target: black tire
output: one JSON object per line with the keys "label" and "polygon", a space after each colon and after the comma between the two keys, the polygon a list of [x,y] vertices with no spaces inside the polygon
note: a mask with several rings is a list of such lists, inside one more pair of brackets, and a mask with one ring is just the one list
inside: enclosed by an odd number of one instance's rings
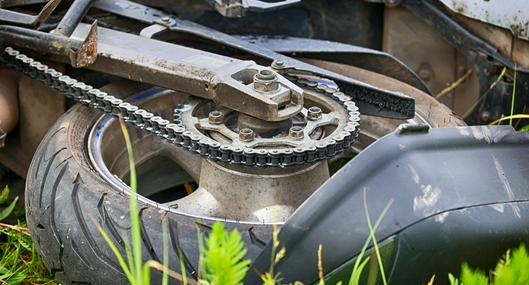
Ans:
{"label": "black tire", "polygon": [[[119,192],[103,181],[91,167],[85,151],[86,136],[91,125],[102,114],[85,106],[77,105],[60,118],[43,140],[36,152],[27,177],[26,196],[27,222],[39,252],[43,257],[46,265],[58,280],[66,284],[127,284],[116,259],[95,225],[100,224],[120,249],[124,249],[123,237],[130,237],[129,206],[129,195]],[[161,210],[155,203],[151,204],[140,202],[140,215],[142,224],[143,254],[145,260],[153,259],[162,262],[163,247],[162,232],[162,220],[167,218],[170,228],[170,265],[172,269],[180,271],[180,251],[188,274],[196,277],[199,252],[198,247],[197,228],[207,233],[214,220],[201,220],[172,212]],[[226,227],[230,229],[236,228],[241,232],[248,250],[248,258],[254,258],[259,254],[270,236],[273,227],[260,224],[246,224],[227,222]],[[160,284],[161,274],[153,273],[153,284]]]}
{"label": "black tire", "polygon": [[[100,224],[122,251],[124,247],[123,237],[130,237],[129,204],[129,195],[114,188],[100,177],[91,165],[86,148],[88,132],[102,113],[78,104],[60,118],[48,133],[39,146],[32,161],[27,177],[26,192],[26,204],[28,225],[39,252],[43,257],[46,265],[58,280],[66,284],[126,284],[127,282],[112,252],[95,225]],[[184,260],[187,274],[196,277],[199,253],[198,246],[198,229],[207,233],[214,220],[205,218],[199,221],[195,218],[162,209],[155,203],[140,202],[140,213],[142,224],[144,259],[161,260],[163,251],[162,230],[162,220],[167,218],[170,228],[170,267],[180,272],[180,258]],[[416,99],[416,112],[433,127],[452,127],[465,124],[447,108],[428,95],[404,84],[408,90],[407,94]],[[255,223],[247,223],[225,222],[228,229],[236,228],[241,232],[248,250],[247,258],[256,258],[270,238],[273,230],[272,226]],[[375,80],[382,85],[403,85],[397,81],[380,75],[369,73],[368,79]],[[153,273],[154,284],[158,283],[162,275]],[[354,71],[352,75],[359,76],[363,74]],[[377,124],[386,125],[383,120]],[[395,126],[394,122],[385,127]],[[337,65],[330,68],[339,69]]]}

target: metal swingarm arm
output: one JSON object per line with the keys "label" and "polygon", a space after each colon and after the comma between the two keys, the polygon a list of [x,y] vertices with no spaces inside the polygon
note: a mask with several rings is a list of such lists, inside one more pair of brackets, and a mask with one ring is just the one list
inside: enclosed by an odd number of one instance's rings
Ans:
{"label": "metal swingarm arm", "polygon": [[[279,74],[278,79],[281,88],[276,92],[264,94],[253,89],[253,77],[257,72],[266,68],[251,61],[244,61],[147,38],[103,28],[98,28],[97,59],[92,64],[84,66],[87,68],[187,93],[214,101],[219,105],[268,121],[277,121],[286,119],[298,113],[303,105],[303,90]],[[0,26],[0,34],[9,44],[55,55],[57,60],[67,62],[71,50],[80,49],[93,30],[90,25],[80,24],[71,38],[50,34],[13,26]]]}
{"label": "metal swingarm arm", "polygon": [[287,74],[292,71],[310,73],[334,81],[339,89],[346,94],[351,95],[363,114],[400,119],[406,119],[414,116],[414,99],[399,93],[380,89],[356,80],[347,77],[294,59],[275,52],[271,50],[195,23],[179,19],[172,15],[140,4],[125,0],[98,0],[93,4],[96,8],[122,16],[130,18],[149,24],[165,26],[170,31],[189,34],[205,39],[214,41],[269,61],[277,61],[282,62],[281,73]]}

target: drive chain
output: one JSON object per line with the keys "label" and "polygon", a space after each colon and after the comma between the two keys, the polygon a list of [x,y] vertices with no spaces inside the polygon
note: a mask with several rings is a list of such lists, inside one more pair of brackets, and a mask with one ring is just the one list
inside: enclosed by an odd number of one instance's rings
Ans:
{"label": "drive chain", "polygon": [[[348,120],[343,129],[335,134],[329,139],[319,142],[314,145],[290,149],[245,149],[227,144],[222,144],[212,139],[201,138],[192,132],[185,129],[181,123],[171,122],[125,101],[61,73],[29,57],[10,47],[6,47],[0,58],[0,62],[57,91],[72,100],[85,104],[90,107],[118,117],[146,132],[164,139],[177,146],[211,160],[240,165],[255,167],[284,167],[315,162],[332,158],[351,147],[358,137],[360,114],[357,107],[350,97],[341,92],[337,88],[295,75],[286,77],[307,89],[311,89],[340,103],[348,112]],[[175,116],[179,116],[177,109]]]}

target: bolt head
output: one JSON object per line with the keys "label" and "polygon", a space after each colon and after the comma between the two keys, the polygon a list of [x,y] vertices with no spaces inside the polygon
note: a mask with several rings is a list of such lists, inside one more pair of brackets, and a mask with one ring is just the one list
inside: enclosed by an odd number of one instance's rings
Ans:
{"label": "bolt head", "polygon": [[266,93],[273,92],[279,90],[279,84],[277,75],[274,71],[267,69],[265,69],[258,72],[254,75],[253,80],[254,85],[253,86],[255,90],[259,92]]}
{"label": "bolt head", "polygon": [[307,113],[307,119],[312,121],[316,121],[322,118],[322,112],[321,108],[316,106],[311,106],[313,107],[308,108]]}
{"label": "bolt head", "polygon": [[216,110],[209,112],[208,119],[209,123],[217,125],[222,123],[224,118],[224,114],[220,111]]}
{"label": "bolt head", "polygon": [[429,81],[433,76],[433,72],[430,65],[428,63],[422,62],[424,63],[421,63],[417,71],[417,73],[422,80]]}
{"label": "bolt head", "polygon": [[283,61],[279,60],[274,60],[271,65],[272,68],[275,69],[281,69],[285,67],[285,63]]}
{"label": "bolt head", "polygon": [[480,117],[481,121],[486,122],[488,122],[491,118],[491,114],[490,112],[485,110],[481,112]]}
{"label": "bolt head", "polygon": [[293,138],[294,139],[299,140],[303,139],[304,135],[304,132],[302,127],[298,126],[294,126],[290,128],[289,132],[289,136]]}
{"label": "bolt head", "polygon": [[239,140],[243,142],[250,142],[254,140],[255,138],[255,133],[252,129],[248,128],[244,128],[240,130],[239,131]]}

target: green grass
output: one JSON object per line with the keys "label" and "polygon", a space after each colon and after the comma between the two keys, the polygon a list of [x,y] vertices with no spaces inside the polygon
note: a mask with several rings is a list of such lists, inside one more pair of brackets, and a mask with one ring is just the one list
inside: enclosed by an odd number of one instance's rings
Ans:
{"label": "green grass", "polygon": [[474,269],[465,263],[462,266],[460,277],[457,278],[450,274],[449,279],[451,285],[516,285],[529,284],[529,255],[524,244],[523,244],[516,249],[511,254],[510,250],[506,252],[502,259],[497,264],[494,270],[489,274],[479,269]]}
{"label": "green grass", "polygon": [[[11,191],[6,185],[0,194],[0,205],[4,207],[0,214],[0,283],[13,285],[20,284],[59,284],[53,278],[44,265],[44,263],[35,248],[35,245],[31,239],[27,226],[24,220],[24,213],[15,213],[14,211],[19,199],[16,197],[13,199],[8,198]],[[15,218],[20,217],[16,225],[11,225],[2,222],[8,218]]]}
{"label": "green grass", "polygon": [[[15,284],[58,284],[52,277],[46,268],[41,258],[36,251],[35,245],[31,239],[28,228],[24,220],[24,213],[17,215],[14,210],[19,198],[10,199],[10,189],[6,186],[0,193],[0,205],[6,207],[0,213],[0,236],[3,240],[0,243],[0,282],[3,284],[17,285]],[[6,218],[21,216],[16,225],[2,223]]]}
{"label": "green grass", "polygon": [[[518,122],[514,127],[520,131],[524,132],[529,131],[529,125],[526,125],[519,128],[517,126],[522,120],[526,120],[529,119],[529,114],[515,114],[515,102],[516,96],[517,76],[517,72],[516,65],[514,70],[513,77],[513,88],[511,96],[511,102],[510,115],[501,117],[501,118],[490,123],[490,125],[499,125],[504,122],[507,121],[509,126],[513,126],[513,120],[518,118]],[[502,77],[505,72],[506,68],[503,69],[501,77]]]}
{"label": "green grass", "polygon": [[23,222],[19,222],[16,226],[3,224],[0,225],[0,234],[7,236],[7,241],[0,245],[0,251],[2,255],[0,261],[0,280],[5,284],[15,285],[18,284],[59,284],[53,278],[44,265],[43,261],[36,251],[35,246],[30,237],[26,226]]}

